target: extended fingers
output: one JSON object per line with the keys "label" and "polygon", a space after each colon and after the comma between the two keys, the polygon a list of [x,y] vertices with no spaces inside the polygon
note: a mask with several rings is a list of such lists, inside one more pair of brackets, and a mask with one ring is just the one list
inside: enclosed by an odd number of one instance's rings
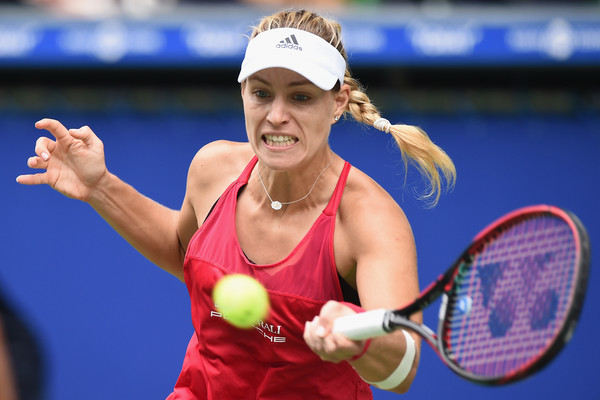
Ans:
{"label": "extended fingers", "polygon": [[28,185],[32,185],[47,184],[48,182],[48,177],[47,173],[39,173],[37,174],[33,174],[21,175],[16,178],[16,181],[21,184]]}
{"label": "extended fingers", "polygon": [[56,120],[47,118],[45,118],[35,123],[35,127],[39,129],[44,129],[51,133],[58,141],[68,136],[68,131],[63,124]]}
{"label": "extended fingers", "polygon": [[[45,118],[35,123],[36,128],[40,129],[44,129],[51,133],[55,137],[57,141],[61,141],[67,144],[73,139],[80,139],[86,146],[90,146],[96,138],[96,136],[92,130],[88,126],[84,126],[78,129],[67,129],[60,121],[53,119]],[[51,152],[53,148],[49,143],[57,144],[55,142],[48,139],[47,143]],[[41,152],[37,154],[41,156]]]}
{"label": "extended fingers", "polygon": [[[47,130],[56,140],[46,137],[41,137],[37,139],[35,146],[35,152],[36,156],[28,157],[27,164],[30,168],[39,169],[47,169],[51,158],[59,145],[66,149],[72,144],[73,139],[78,139],[85,143],[92,141],[93,133],[88,127],[83,127],[71,134],[63,124],[58,121],[53,119],[45,118],[35,123],[35,128]],[[17,182],[26,185],[49,184],[50,175],[46,172],[42,173],[21,175],[17,177]]]}
{"label": "extended fingers", "polygon": [[45,129],[55,136],[56,141],[46,137],[41,137],[36,140],[35,151],[38,157],[31,157],[27,163],[29,167],[36,168],[45,168],[49,159],[57,145],[59,140],[62,140],[65,144],[69,143],[69,139],[81,140],[87,146],[91,145],[95,137],[94,133],[88,126],[84,126],[78,129],[73,129],[67,130],[59,121],[51,119],[42,119],[36,123],[36,127],[40,129]]}
{"label": "extended fingers", "polygon": [[[47,169],[51,150],[48,148],[53,148],[55,144],[46,137],[37,140],[36,145],[35,152],[39,155],[30,157],[27,160],[27,166],[34,169]],[[23,184],[30,185],[43,184],[47,183],[47,173],[41,173],[39,174],[33,174],[21,175],[17,177],[17,182]]]}

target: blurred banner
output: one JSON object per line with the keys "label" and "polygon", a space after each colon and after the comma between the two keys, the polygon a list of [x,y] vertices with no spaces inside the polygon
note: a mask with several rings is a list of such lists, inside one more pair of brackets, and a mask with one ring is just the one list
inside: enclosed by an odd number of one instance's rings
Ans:
{"label": "blurred banner", "polygon": [[[343,26],[346,45],[352,66],[411,65],[504,66],[555,65],[586,66],[600,65],[600,7],[532,8],[493,7],[429,9],[399,6],[345,9],[336,16]],[[115,66],[126,67],[237,67],[242,59],[250,26],[261,16],[256,9],[239,6],[225,7],[194,7],[145,18],[116,18],[97,20],[54,17],[31,12],[9,12],[0,7],[0,67],[46,67],[50,66],[89,67]]]}

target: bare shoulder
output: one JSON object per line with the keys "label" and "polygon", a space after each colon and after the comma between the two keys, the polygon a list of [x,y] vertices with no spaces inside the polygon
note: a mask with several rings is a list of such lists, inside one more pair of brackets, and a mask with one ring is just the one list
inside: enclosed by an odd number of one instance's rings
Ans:
{"label": "bare shoulder", "polygon": [[196,154],[189,167],[186,194],[186,199],[196,212],[199,218],[204,217],[212,205],[229,185],[237,178],[254,155],[249,143],[244,143],[219,140],[203,146]]}
{"label": "bare shoulder", "polygon": [[379,219],[395,225],[408,227],[409,223],[402,209],[390,194],[374,180],[359,169],[353,167],[350,172],[340,207],[340,217],[342,222],[350,225],[357,224],[362,224],[371,220],[371,225]]}
{"label": "bare shoulder", "polygon": [[[369,275],[371,282],[380,282],[375,276],[381,274],[381,282],[391,278],[401,273],[406,273],[406,269],[412,269],[415,263],[416,251],[412,231],[408,219],[399,205],[389,193],[370,177],[361,171],[353,167],[349,175],[347,183],[338,211],[338,217],[336,226],[335,247],[336,260],[340,274],[346,278],[349,282],[358,284],[359,276],[358,271]],[[397,259],[404,259],[408,265],[398,267]],[[368,304],[366,295],[360,297]]]}
{"label": "bare shoulder", "polygon": [[251,159],[254,154],[248,143],[234,142],[222,140],[218,140],[210,143],[204,146],[197,152],[190,165],[189,172],[189,180],[195,184],[201,184],[206,188],[208,186],[218,185],[222,181],[230,182],[239,176],[243,169]]}

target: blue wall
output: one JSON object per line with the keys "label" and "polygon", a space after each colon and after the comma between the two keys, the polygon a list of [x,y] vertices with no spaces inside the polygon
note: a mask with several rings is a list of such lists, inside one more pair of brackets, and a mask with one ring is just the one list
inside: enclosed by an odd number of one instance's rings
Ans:
{"label": "blue wall", "polygon": [[[27,171],[26,162],[40,133],[32,125],[43,116],[60,117],[70,128],[89,124],[105,143],[108,167],[143,193],[170,207],[178,208],[184,193],[187,168],[198,147],[217,138],[244,140],[242,115],[199,115],[130,114],[118,113],[107,115],[101,113],[40,115],[32,113],[0,114],[0,183],[2,260],[0,264],[0,285],[36,330],[45,350],[48,374],[48,400],[164,399],[176,380],[192,329],[186,287],[139,255],[84,203],[65,198],[47,187],[24,187],[14,182],[16,176]],[[418,247],[420,282],[424,287],[450,264],[483,226],[516,207],[540,203],[556,204],[574,211],[589,229],[593,256],[597,253],[600,222],[598,207],[600,175],[597,154],[600,149],[600,118],[587,115],[558,116],[542,115],[485,116],[475,115],[389,116],[392,120],[420,125],[452,156],[459,171],[456,190],[443,196],[437,208],[427,209],[411,193],[416,176],[409,174],[406,188],[399,154],[392,149],[388,137],[346,121],[333,129],[331,140],[334,150],[380,182],[402,205],[412,223]],[[407,398],[430,399],[451,391],[450,398],[473,399],[529,399],[600,398],[600,383],[597,378],[600,349],[597,338],[600,325],[598,310],[600,281],[593,262],[588,294],[579,325],[572,341],[550,366],[526,381],[501,388],[480,387],[462,380],[444,367],[432,350],[424,345],[420,372]],[[425,312],[425,322],[435,323],[436,308]],[[375,399],[400,398],[377,390]]]}

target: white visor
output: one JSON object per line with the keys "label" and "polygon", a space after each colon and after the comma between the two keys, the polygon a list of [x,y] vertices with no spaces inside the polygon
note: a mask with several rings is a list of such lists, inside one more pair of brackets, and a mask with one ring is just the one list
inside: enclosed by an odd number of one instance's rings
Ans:
{"label": "white visor", "polygon": [[277,67],[289,69],[305,77],[318,87],[324,90],[331,90],[337,81],[343,84],[346,68],[346,61],[338,50],[325,40],[318,36],[303,30],[292,28],[277,28],[261,32],[249,41],[238,78],[238,82],[242,82],[251,75],[263,69]]}

